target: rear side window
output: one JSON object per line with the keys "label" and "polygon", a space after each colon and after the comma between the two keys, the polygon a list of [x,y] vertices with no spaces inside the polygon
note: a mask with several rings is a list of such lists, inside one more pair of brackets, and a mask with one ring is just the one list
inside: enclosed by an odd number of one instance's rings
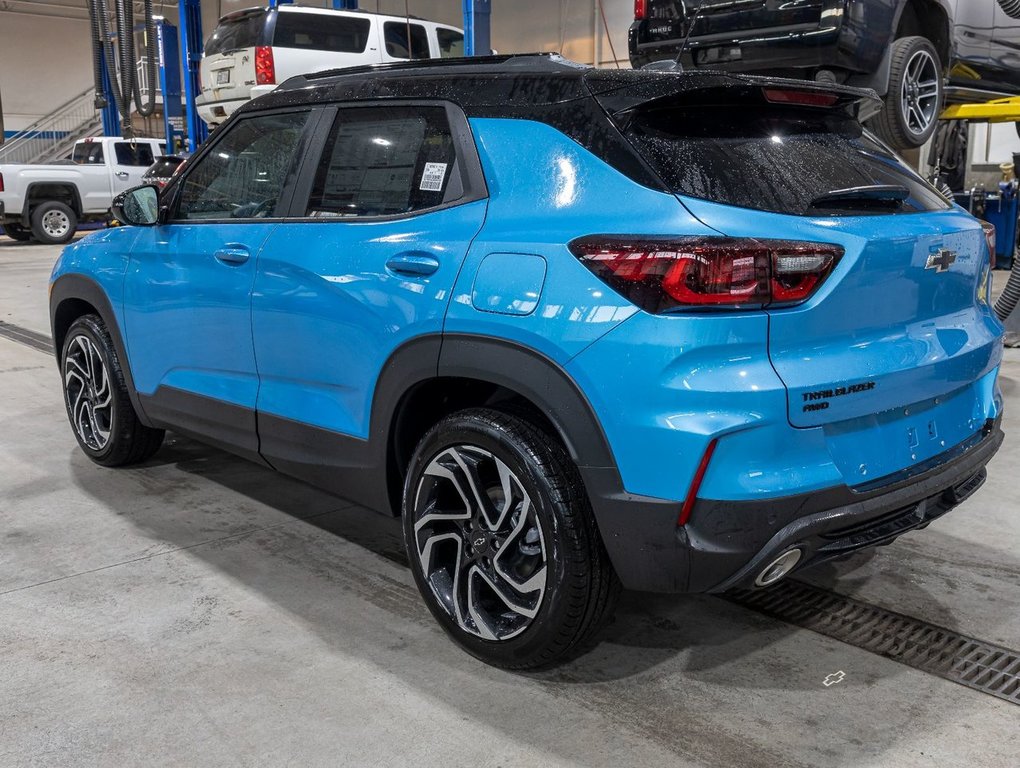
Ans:
{"label": "rear side window", "polygon": [[847,206],[835,211],[816,202],[825,194],[836,190],[883,185],[906,187],[909,195],[898,207],[884,212],[915,212],[947,209],[949,205],[935,190],[877,141],[866,134],[857,121],[839,112],[786,107],[730,106],[688,106],[652,108],[635,113],[626,125],[625,133],[674,193],[746,208],[796,215],[818,215],[875,213],[877,209]]}
{"label": "rear side window", "polygon": [[76,163],[89,164],[102,164],[104,160],[103,145],[99,143],[87,142],[83,142],[75,145],[72,152],[72,161]]}
{"label": "rear side window", "polygon": [[355,53],[365,52],[371,25],[370,19],[321,14],[280,12],[278,16],[273,39],[273,45],[279,47]]}
{"label": "rear side window", "polygon": [[264,218],[273,216],[294,164],[309,112],[255,116],[238,121],[201,157],[184,178],[178,205],[177,218],[187,220]]}
{"label": "rear side window", "polygon": [[[427,35],[425,27],[419,24],[400,22],[385,22],[384,27],[384,34],[386,50],[390,57],[408,59],[426,59],[430,57]],[[407,43],[410,34],[410,45]]]}
{"label": "rear side window", "polygon": [[212,55],[220,54],[235,50],[254,47],[265,44],[265,27],[268,15],[265,11],[257,11],[232,15],[225,18],[221,21],[205,44],[205,55]]}
{"label": "rear side window", "polygon": [[464,41],[463,34],[454,30],[441,28],[437,28],[437,35],[440,57],[445,58],[458,57],[464,57]]}
{"label": "rear side window", "polygon": [[441,107],[373,107],[341,109],[328,139],[316,176],[306,215],[312,217],[350,217],[396,215],[434,207],[460,196],[454,178],[455,149],[445,110]]}
{"label": "rear side window", "polygon": [[152,148],[149,144],[136,144],[128,142],[117,142],[114,146],[115,148],[116,161],[117,165],[150,167],[153,163],[154,159]]}

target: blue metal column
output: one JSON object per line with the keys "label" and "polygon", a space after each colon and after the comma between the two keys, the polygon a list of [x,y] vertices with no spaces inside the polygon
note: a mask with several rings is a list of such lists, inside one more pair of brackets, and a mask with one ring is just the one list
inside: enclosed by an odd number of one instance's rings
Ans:
{"label": "blue metal column", "polygon": [[198,115],[195,100],[200,91],[199,70],[203,48],[200,0],[179,0],[179,15],[181,48],[183,52],[184,90],[188,150],[193,153],[208,134],[208,128]]}
{"label": "blue metal column", "polygon": [[358,9],[358,0],[332,0],[333,8],[337,10],[354,10]]}
{"label": "blue metal column", "polygon": [[107,104],[101,111],[103,134],[108,137],[120,136],[121,128],[120,116],[116,104],[109,72],[109,67],[106,61],[105,48],[100,46],[100,55],[102,75],[103,98]]}
{"label": "blue metal column", "polygon": [[179,151],[178,140],[184,136],[184,120],[181,97],[180,53],[176,27],[162,19],[158,19],[156,24],[157,36],[157,47],[159,58],[159,84],[163,99],[164,127],[166,139],[167,154],[173,154]]}
{"label": "blue metal column", "polygon": [[491,54],[491,0],[463,0],[463,9],[465,44],[465,55],[469,56],[480,55],[485,56]]}

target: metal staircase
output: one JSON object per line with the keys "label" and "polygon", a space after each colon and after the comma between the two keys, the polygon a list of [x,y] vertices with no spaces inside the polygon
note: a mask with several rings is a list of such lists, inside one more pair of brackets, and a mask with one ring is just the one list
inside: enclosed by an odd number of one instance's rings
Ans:
{"label": "metal staircase", "polygon": [[95,90],[91,87],[16,134],[0,146],[0,163],[46,163],[66,157],[78,139],[101,132],[101,117],[95,106]]}

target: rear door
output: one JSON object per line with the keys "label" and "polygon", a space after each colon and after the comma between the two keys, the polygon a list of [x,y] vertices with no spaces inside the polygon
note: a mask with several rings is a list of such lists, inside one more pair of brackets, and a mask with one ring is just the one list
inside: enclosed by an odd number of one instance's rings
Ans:
{"label": "rear door", "polygon": [[118,141],[113,143],[113,156],[111,160],[111,164],[113,179],[113,190],[115,195],[128,189],[143,183],[143,176],[146,170],[155,162],[156,156],[152,142],[146,141]]}
{"label": "rear door", "polygon": [[[315,470],[342,465],[352,457],[322,451],[323,436],[367,438],[375,385],[384,366],[397,349],[415,339],[439,335],[458,271],[473,237],[481,228],[486,208],[477,158],[464,115],[448,105],[347,106],[321,128],[323,151],[311,152],[302,173],[305,190],[296,195],[293,217],[271,233],[260,254],[254,292],[252,324],[260,383],[258,398],[259,431],[263,455],[275,465],[303,477]],[[315,478],[330,485],[330,477]]]}
{"label": "rear door", "polygon": [[[844,252],[832,272],[801,306],[769,308],[769,358],[788,390],[788,421],[797,428],[824,427],[830,436],[867,433],[882,445],[889,427],[901,448],[884,469],[895,470],[946,450],[980,429],[989,393],[982,390],[982,378],[993,373],[1001,357],[1000,328],[986,302],[990,256],[979,221],[949,203],[847,115],[845,104],[818,106],[820,95],[749,87],[714,92],[707,102],[694,96],[632,113],[626,130],[630,138],[694,215],[725,236],[837,244]],[[841,446],[841,462],[876,455],[875,444]]]}

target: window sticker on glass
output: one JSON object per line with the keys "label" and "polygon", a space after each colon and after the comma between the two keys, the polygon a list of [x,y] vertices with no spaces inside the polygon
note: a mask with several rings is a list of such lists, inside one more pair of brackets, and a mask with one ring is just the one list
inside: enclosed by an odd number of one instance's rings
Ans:
{"label": "window sticker on glass", "polygon": [[424,191],[438,192],[442,190],[448,164],[442,163],[427,162],[425,164],[421,182],[419,188]]}

